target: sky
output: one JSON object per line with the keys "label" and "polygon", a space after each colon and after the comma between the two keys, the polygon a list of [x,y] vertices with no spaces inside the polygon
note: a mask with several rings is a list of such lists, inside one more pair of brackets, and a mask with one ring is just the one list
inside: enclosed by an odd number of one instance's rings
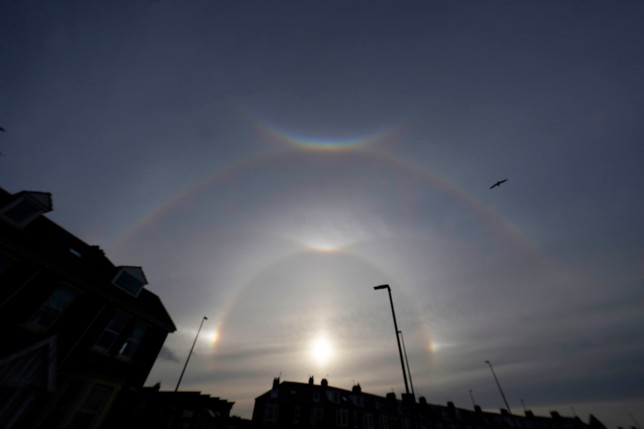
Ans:
{"label": "sky", "polygon": [[491,362],[513,413],[525,407],[545,416],[552,410],[587,421],[590,412],[611,427],[644,424],[644,121],[644,3],[637,1],[264,1],[0,1],[0,161],[0,185],[9,191],[51,191],[55,210],[46,216],[90,244],[100,245],[114,264],[142,266],[152,291],[160,296],[178,329],[168,339],[146,383],[173,390],[203,316],[207,316],[180,387],[235,401],[232,413],[250,418],[255,397],[269,390],[274,377],[292,381],[327,378],[332,386],[348,389],[356,382],[373,395],[405,392],[389,299],[376,285],[389,284],[411,371],[414,392],[432,403],[472,408],[472,401],[496,412],[504,405],[486,360]]}

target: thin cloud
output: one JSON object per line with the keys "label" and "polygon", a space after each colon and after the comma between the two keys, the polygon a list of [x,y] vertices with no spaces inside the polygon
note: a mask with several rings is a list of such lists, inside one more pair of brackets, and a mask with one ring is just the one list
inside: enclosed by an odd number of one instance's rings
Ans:
{"label": "thin cloud", "polygon": [[158,356],[159,359],[170,362],[174,362],[176,363],[181,361],[171,349],[164,345],[161,350]]}

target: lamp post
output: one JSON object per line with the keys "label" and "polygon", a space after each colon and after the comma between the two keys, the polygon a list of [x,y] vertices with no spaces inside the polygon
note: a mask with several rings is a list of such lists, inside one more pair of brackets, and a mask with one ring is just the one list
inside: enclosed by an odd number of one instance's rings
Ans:
{"label": "lamp post", "polygon": [[201,329],[203,325],[204,321],[208,319],[206,316],[203,316],[198,330],[185,363],[178,381],[175,390],[175,392],[177,392],[182,379],[188,364],[190,358],[198,338]]}
{"label": "lamp post", "polygon": [[406,350],[404,339],[402,332],[399,329],[398,333],[400,336],[401,341],[407,370],[407,375],[409,379],[409,383],[411,388],[411,391],[412,395],[415,395],[410,366],[408,360],[408,356]]}
{"label": "lamp post", "polygon": [[503,400],[509,413],[511,413],[511,410],[504,394],[500,384],[497,378],[491,363],[488,359],[484,362],[487,363],[489,366],[499,390]]}
{"label": "lamp post", "polygon": [[410,393],[407,378],[403,357],[400,339],[399,334],[398,336],[399,331],[397,325],[394,308],[391,292],[391,287],[387,284],[384,285],[374,286],[374,290],[387,289],[389,296],[395,330],[395,334],[399,351],[401,365],[403,376],[406,392],[408,394]]}

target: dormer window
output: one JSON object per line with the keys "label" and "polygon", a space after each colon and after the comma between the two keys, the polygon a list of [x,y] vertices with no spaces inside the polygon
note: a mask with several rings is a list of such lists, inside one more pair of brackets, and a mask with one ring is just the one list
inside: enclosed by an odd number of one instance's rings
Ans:
{"label": "dormer window", "polygon": [[142,289],[147,283],[144,273],[140,267],[121,266],[119,269],[112,282],[116,287],[135,297],[137,297]]}
{"label": "dormer window", "polygon": [[51,211],[53,207],[50,193],[40,192],[23,191],[15,195],[13,201],[0,209],[0,216],[6,221],[19,228],[23,228],[39,216],[44,213]]}

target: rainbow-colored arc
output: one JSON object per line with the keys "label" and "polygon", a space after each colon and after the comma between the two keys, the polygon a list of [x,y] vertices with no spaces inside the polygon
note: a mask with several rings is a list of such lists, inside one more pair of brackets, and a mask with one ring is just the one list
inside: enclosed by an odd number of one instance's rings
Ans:
{"label": "rainbow-colored arc", "polygon": [[346,151],[367,149],[377,143],[388,139],[395,135],[400,131],[401,127],[390,127],[375,131],[368,134],[350,137],[341,137],[309,136],[299,133],[282,130],[265,122],[255,121],[254,126],[260,134],[276,140],[280,142],[289,144],[291,147],[301,149],[312,151]]}
{"label": "rainbow-colored arc", "polygon": [[[398,158],[388,154],[368,149],[370,145],[395,134],[397,130],[376,133],[367,137],[343,139],[321,139],[307,138],[279,131],[265,124],[259,123],[255,125],[265,138],[275,139],[289,144],[291,149],[264,153],[217,171],[212,172],[199,181],[192,184],[183,191],[174,195],[130,228],[116,244],[116,249],[127,245],[143,230],[151,227],[179,208],[187,205],[216,183],[229,180],[233,177],[252,171],[257,167],[275,162],[289,161],[291,157],[303,151],[311,152],[330,151],[337,152],[348,151],[386,163],[409,174],[419,175],[434,188],[444,192],[472,211],[486,223],[500,232],[508,236],[523,249],[538,257],[538,252],[526,237],[510,223],[498,216],[495,212],[467,194],[460,188],[441,177],[411,161]],[[218,320],[216,332],[221,333],[230,314],[237,304],[239,298],[248,284],[242,284],[229,293],[225,304]],[[428,338],[429,349],[433,350],[432,341]],[[252,279],[248,278],[246,283]]]}

